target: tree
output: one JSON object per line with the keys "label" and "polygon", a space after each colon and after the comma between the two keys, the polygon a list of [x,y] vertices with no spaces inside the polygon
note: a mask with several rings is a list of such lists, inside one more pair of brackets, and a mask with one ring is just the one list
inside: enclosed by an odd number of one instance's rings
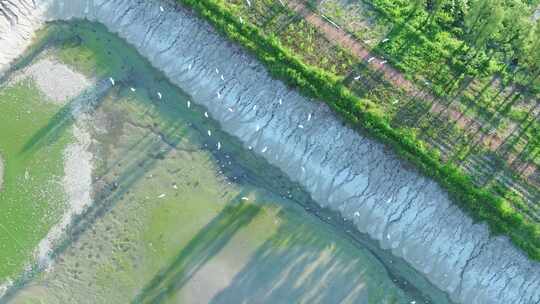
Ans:
{"label": "tree", "polygon": [[500,0],[477,0],[472,2],[464,20],[466,32],[465,33],[465,37],[468,42],[478,48],[483,48],[486,46],[486,42],[499,32],[502,27],[502,22],[504,18],[504,11]]}
{"label": "tree", "polygon": [[533,24],[529,16],[529,9],[527,5],[520,0],[507,0],[503,21],[503,25],[497,38],[500,44],[499,49],[504,53],[506,58],[512,60],[516,60],[522,56],[525,50],[526,43]]}
{"label": "tree", "polygon": [[531,72],[532,76],[533,76],[532,81],[539,76],[540,72],[540,19],[536,23],[536,24],[529,34],[528,38],[526,42],[524,53],[524,60],[527,67]]}

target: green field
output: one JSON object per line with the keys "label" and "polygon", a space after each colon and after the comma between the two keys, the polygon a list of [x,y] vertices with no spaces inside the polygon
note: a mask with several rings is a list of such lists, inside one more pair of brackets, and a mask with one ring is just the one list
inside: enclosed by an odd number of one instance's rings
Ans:
{"label": "green field", "polygon": [[61,180],[63,176],[63,150],[72,138],[69,126],[51,129],[51,121],[63,119],[61,106],[50,103],[42,96],[32,81],[23,81],[15,84],[5,84],[0,87],[0,131],[0,153],[4,161],[4,183],[0,193],[0,231],[0,252],[0,276],[1,280],[15,275],[21,271],[23,267],[31,262],[33,251],[39,242],[58,219],[65,205],[65,200]]}

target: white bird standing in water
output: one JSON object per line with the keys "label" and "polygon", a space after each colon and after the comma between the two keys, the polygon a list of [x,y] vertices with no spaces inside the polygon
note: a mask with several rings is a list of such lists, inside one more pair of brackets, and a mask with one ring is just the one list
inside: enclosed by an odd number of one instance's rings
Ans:
{"label": "white bird standing in water", "polygon": [[220,150],[221,148],[221,144],[219,141],[217,144],[217,149]]}
{"label": "white bird standing in water", "polygon": [[224,76],[225,75],[221,75],[221,77],[220,77],[222,81],[225,81]]}
{"label": "white bird standing in water", "polygon": [[129,89],[133,92],[137,91],[136,90],[136,89],[132,87]]}
{"label": "white bird standing in water", "polygon": [[208,130],[207,132],[208,136],[211,136],[212,134],[211,130]]}
{"label": "white bird standing in water", "polygon": [[311,113],[309,114],[308,115],[307,121],[309,122],[311,120],[312,114]]}
{"label": "white bird standing in water", "polygon": [[208,112],[204,112],[204,115],[207,119],[209,117]]}
{"label": "white bird standing in water", "polygon": [[220,92],[218,90],[217,95],[220,100],[222,96]]}
{"label": "white bird standing in water", "polygon": [[216,74],[219,74],[219,70],[220,69],[216,68],[215,69]]}
{"label": "white bird standing in water", "polygon": [[162,99],[162,94],[159,92],[157,92],[157,95],[159,99]]}
{"label": "white bird standing in water", "polygon": [[160,7],[160,11],[163,12],[164,12],[164,9],[161,5]]}
{"label": "white bird standing in water", "polygon": [[257,109],[257,105],[254,105],[253,108],[253,110],[256,110]]}
{"label": "white bird standing in water", "polygon": [[111,76],[109,79],[109,80],[111,83],[113,87],[115,85],[115,81]]}
{"label": "white bird standing in water", "polygon": [[187,101],[187,107],[190,108],[191,104],[191,102],[189,101]]}
{"label": "white bird standing in water", "polygon": [[301,129],[302,129],[305,127],[301,124],[297,126]]}
{"label": "white bird standing in water", "polygon": [[262,150],[261,152],[264,153],[267,151],[267,147],[265,146]]}
{"label": "white bird standing in water", "polygon": [[280,97],[279,102],[279,104],[282,105],[282,99]]}
{"label": "white bird standing in water", "polygon": [[231,112],[234,112],[234,110],[230,107],[227,109]]}

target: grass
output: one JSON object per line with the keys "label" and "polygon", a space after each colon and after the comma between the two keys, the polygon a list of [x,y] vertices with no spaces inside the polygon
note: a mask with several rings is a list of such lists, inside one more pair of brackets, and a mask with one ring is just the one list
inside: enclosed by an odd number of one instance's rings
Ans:
{"label": "grass", "polygon": [[0,281],[17,274],[31,261],[33,251],[39,242],[58,219],[65,205],[65,199],[61,182],[63,171],[63,150],[72,139],[70,131],[65,129],[50,142],[42,142],[30,151],[22,152],[30,140],[44,128],[60,109],[59,106],[46,102],[35,86],[31,81],[24,81],[16,84],[0,88],[0,129],[2,133],[0,137],[0,153],[4,159],[5,171],[3,188],[0,192],[0,242]]}

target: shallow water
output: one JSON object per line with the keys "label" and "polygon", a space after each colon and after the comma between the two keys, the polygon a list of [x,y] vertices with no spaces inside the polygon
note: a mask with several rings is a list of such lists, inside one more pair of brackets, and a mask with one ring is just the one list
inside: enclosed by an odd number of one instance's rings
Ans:
{"label": "shallow water", "polygon": [[[192,104],[188,109],[189,97],[169,83],[132,49],[98,25],[81,22],[51,24],[43,36],[48,46],[39,50],[97,79],[97,87],[104,86],[112,76],[116,83],[94,106],[85,125],[94,140],[91,148],[96,164],[93,176],[94,206],[77,219],[57,251],[54,267],[46,272],[37,272],[6,297],[12,303],[121,303],[129,302],[200,303],[276,302],[375,303],[446,303],[446,298],[402,262],[381,250],[363,236],[352,232],[348,226],[329,212],[318,209],[305,192],[276,169],[244,148],[239,142],[223,133],[218,125],[204,115],[205,109]],[[22,59],[21,64],[26,65],[35,61]]]}

